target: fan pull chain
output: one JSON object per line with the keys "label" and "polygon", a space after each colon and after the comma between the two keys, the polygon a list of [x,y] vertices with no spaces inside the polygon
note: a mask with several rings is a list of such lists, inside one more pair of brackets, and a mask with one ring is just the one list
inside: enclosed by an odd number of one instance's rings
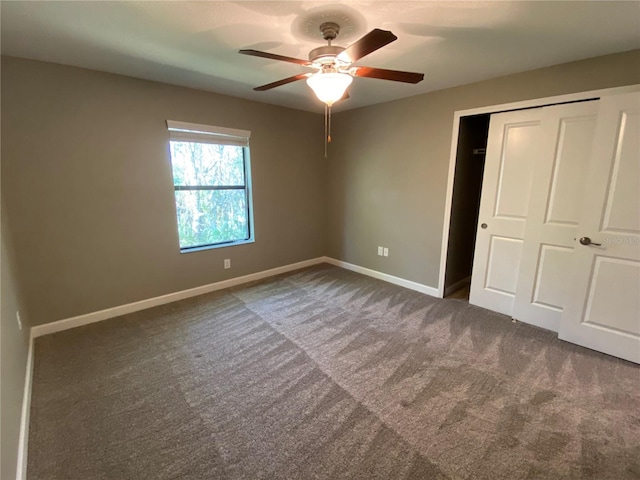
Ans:
{"label": "fan pull chain", "polygon": [[324,128],[325,126],[324,145],[325,149],[324,150],[324,157],[326,160],[327,156],[328,135],[328,107],[325,103]]}
{"label": "fan pull chain", "polygon": [[325,129],[325,149],[324,158],[326,159],[328,156],[327,149],[328,151],[328,144],[331,143],[331,106],[325,104],[325,123],[324,121]]}

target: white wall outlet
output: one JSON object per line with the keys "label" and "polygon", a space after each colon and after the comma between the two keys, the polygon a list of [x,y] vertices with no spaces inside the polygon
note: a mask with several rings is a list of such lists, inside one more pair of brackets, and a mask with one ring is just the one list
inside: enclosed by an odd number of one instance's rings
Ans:
{"label": "white wall outlet", "polygon": [[230,259],[224,259],[224,269],[228,269],[232,268],[230,266]]}
{"label": "white wall outlet", "polygon": [[387,247],[386,246],[383,250],[383,256],[388,257],[389,251]]}
{"label": "white wall outlet", "polygon": [[383,255],[383,247],[379,246],[378,247],[378,255],[381,256]]}
{"label": "white wall outlet", "polygon": [[16,311],[16,315],[17,323],[20,331],[21,329],[22,331],[22,324],[21,320],[20,313],[19,311]]}

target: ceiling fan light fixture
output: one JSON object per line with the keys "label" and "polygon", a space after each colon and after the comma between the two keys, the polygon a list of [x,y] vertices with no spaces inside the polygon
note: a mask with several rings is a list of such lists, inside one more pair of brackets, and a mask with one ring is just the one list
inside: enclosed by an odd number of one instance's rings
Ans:
{"label": "ceiling fan light fixture", "polygon": [[342,98],[347,88],[351,83],[353,79],[351,75],[345,73],[333,72],[320,72],[311,76],[307,79],[307,83],[318,98],[320,100],[330,106],[334,103]]}

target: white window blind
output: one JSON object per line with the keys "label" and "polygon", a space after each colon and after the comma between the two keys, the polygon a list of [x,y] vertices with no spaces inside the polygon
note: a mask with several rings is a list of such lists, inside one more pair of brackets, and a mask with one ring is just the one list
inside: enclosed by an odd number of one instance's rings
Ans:
{"label": "white window blind", "polygon": [[225,145],[233,145],[237,146],[248,147],[251,132],[246,130],[235,129],[183,122],[167,120],[166,122],[170,135],[170,140],[174,141],[206,143]]}

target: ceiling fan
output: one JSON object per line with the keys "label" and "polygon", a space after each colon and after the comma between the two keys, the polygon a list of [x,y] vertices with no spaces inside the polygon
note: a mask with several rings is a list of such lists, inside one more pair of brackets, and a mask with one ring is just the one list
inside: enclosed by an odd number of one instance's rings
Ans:
{"label": "ceiling fan", "polygon": [[347,87],[351,84],[353,77],[367,77],[415,84],[423,80],[424,74],[418,73],[351,65],[367,55],[389,44],[398,38],[391,32],[379,29],[374,29],[346,48],[332,45],[332,41],[336,39],[341,28],[336,22],[323,22],[319,28],[323,38],[327,41],[329,45],[316,48],[310,51],[309,60],[305,60],[251,49],[239,50],[241,54],[288,62],[315,69],[317,73],[303,73],[271,83],[254,88],[255,91],[264,91],[300,80],[307,79],[307,83],[319,99],[329,107],[344,96]]}

